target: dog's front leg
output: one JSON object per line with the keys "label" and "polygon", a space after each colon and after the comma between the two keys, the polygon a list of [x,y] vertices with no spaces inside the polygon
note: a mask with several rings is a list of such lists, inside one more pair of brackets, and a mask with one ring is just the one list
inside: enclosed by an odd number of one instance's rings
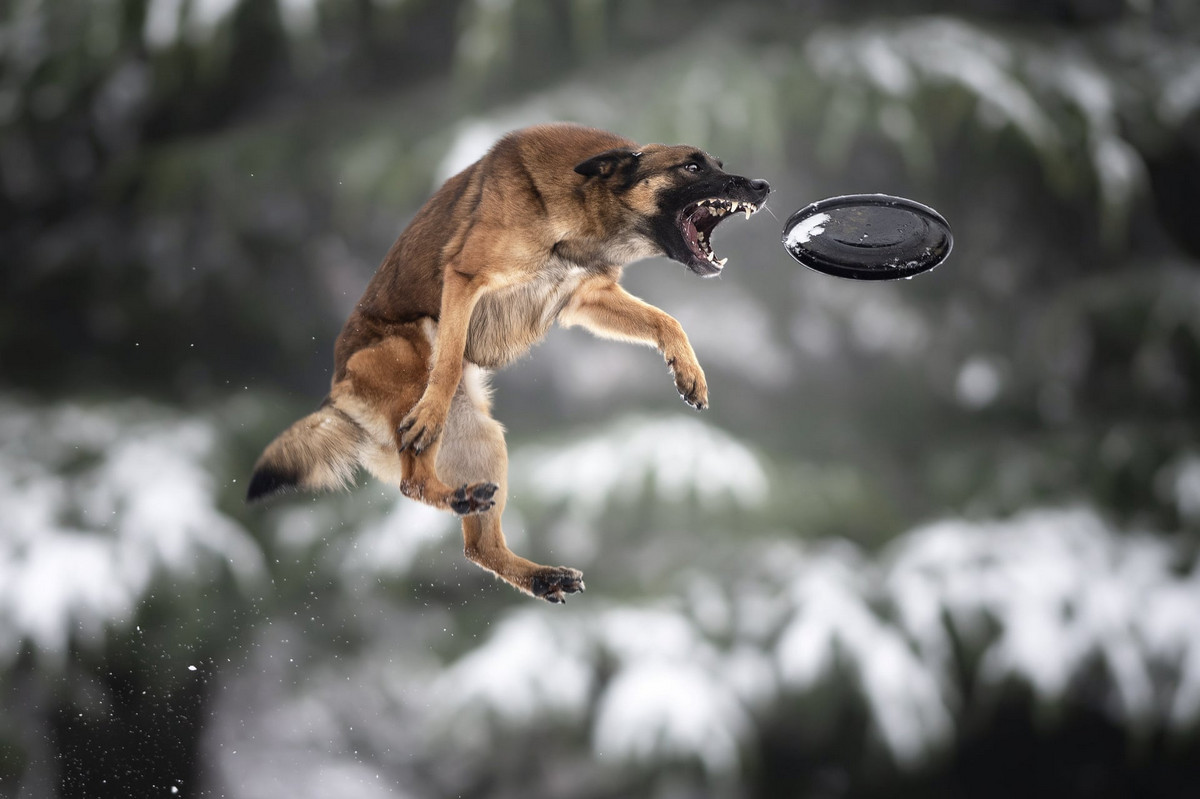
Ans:
{"label": "dog's front leg", "polygon": [[708,392],[705,377],[686,334],[678,321],[664,311],[631,295],[612,279],[598,279],[582,284],[559,315],[559,322],[566,327],[579,325],[603,337],[655,346],[663,355],[673,375],[677,389],[685,402],[699,410],[708,407]]}
{"label": "dog's front leg", "polygon": [[463,361],[471,315],[486,286],[483,277],[460,272],[452,266],[447,267],[444,279],[439,322],[433,361],[427,385],[421,398],[398,427],[400,452],[410,449],[417,456],[434,445],[441,434],[453,396],[462,377]]}

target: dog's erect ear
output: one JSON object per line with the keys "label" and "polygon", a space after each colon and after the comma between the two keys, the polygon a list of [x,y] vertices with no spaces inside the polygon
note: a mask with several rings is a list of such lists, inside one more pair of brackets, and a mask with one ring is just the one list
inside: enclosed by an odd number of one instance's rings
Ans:
{"label": "dog's erect ear", "polygon": [[607,178],[619,171],[627,171],[635,166],[642,153],[623,148],[607,150],[580,163],[574,167],[574,171],[586,177],[596,177]]}

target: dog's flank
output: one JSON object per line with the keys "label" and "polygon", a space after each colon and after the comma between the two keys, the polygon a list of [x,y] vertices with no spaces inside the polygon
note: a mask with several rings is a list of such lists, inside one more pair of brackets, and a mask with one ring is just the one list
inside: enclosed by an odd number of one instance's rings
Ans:
{"label": "dog's flank", "polygon": [[628,294],[619,284],[623,266],[640,258],[665,254],[703,277],[719,273],[727,263],[712,251],[711,234],[719,222],[736,212],[753,213],[768,197],[767,183],[725,173],[720,162],[693,146],[638,145],[615,134],[573,125],[545,125],[508,134],[482,158],[446,182],[421,209],[387,254],[336,341],[331,391],[324,407],[285,430],[265,451],[255,467],[247,498],[258,499],[289,488],[328,489],[347,484],[359,467],[398,485],[405,496],[461,515],[466,557],[523,591],[555,603],[584,588],[580,571],[539,565],[509,552],[499,523],[506,498],[507,457],[502,426],[492,418],[486,370],[498,368],[521,356],[555,324],[582,326],[599,335],[656,347],[669,365],[681,397],[700,410],[709,403],[706,380],[682,326],[668,314]]}

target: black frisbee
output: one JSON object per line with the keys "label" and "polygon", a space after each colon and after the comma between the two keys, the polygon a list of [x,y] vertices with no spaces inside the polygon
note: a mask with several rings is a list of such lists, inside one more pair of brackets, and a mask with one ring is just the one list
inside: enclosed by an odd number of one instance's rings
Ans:
{"label": "black frisbee", "polygon": [[863,280],[888,280],[906,278],[928,271],[942,263],[952,251],[953,239],[949,225],[943,216],[931,208],[908,199],[882,194],[861,194],[835,197],[813,203],[790,216],[783,229],[783,245],[791,256],[807,267],[833,276]]}

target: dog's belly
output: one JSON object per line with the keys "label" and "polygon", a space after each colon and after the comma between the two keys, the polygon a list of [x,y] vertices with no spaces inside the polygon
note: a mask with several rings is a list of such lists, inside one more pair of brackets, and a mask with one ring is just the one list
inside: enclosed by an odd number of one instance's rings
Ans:
{"label": "dog's belly", "polygon": [[485,368],[498,368],[521,356],[544,336],[585,275],[585,270],[564,265],[550,270],[533,281],[482,297],[472,315],[464,358]]}

